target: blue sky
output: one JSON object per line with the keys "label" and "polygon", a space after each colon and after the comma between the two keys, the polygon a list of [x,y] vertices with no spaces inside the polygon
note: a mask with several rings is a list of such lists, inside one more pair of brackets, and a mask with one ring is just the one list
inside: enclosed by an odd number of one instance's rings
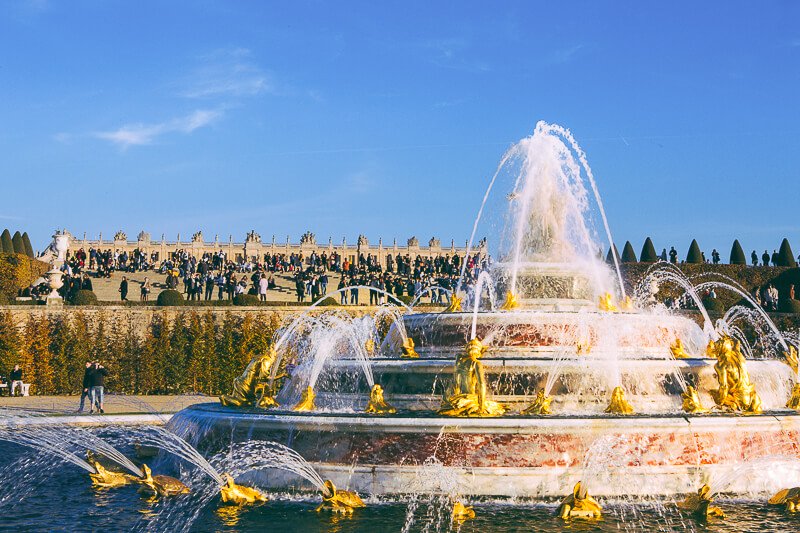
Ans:
{"label": "blue sky", "polygon": [[422,2],[147,2],[37,0],[0,3],[0,175],[6,200],[0,208],[0,227],[28,230],[37,249],[46,243],[55,227],[107,236],[122,228],[133,238],[141,229],[173,239],[202,229],[206,238],[240,238],[253,227],[266,239],[295,240],[307,229],[336,242],[365,233],[371,241],[437,237],[465,241],[489,178],[509,143],[529,134],[540,119],[569,127],[589,156],[618,246],[630,239],[637,250],[649,235],[659,250],[674,243],[683,255],[693,237],[708,251],[717,246],[726,258],[734,237],[748,250],[774,248],[787,236],[800,253],[800,222],[798,218],[800,149],[800,2]]}

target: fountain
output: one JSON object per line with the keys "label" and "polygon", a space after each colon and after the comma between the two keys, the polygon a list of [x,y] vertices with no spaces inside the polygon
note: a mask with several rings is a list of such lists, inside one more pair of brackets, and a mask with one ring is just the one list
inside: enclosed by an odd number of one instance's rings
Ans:
{"label": "fountain", "polygon": [[[780,453],[800,458],[797,443],[800,427],[795,350],[762,312],[738,311],[715,326],[703,308],[695,285],[672,266],[661,263],[653,268],[642,286],[628,295],[616,258],[610,266],[600,254],[612,241],[596,182],[582,150],[567,129],[539,122],[533,134],[506,152],[480,206],[469,245],[471,249],[480,230],[489,237],[491,259],[475,279],[465,269],[445,311],[437,313],[407,311],[382,332],[379,320],[307,313],[277,334],[270,352],[254,359],[221,402],[196,405],[179,412],[170,424],[179,434],[191,435],[206,452],[253,439],[289,444],[325,478],[366,495],[395,495],[438,488],[419,486],[418,468],[433,456],[466,496],[545,499],[563,498],[563,516],[600,514],[599,506],[585,490],[590,482],[593,496],[646,498],[694,494],[696,507],[713,514],[710,495],[696,490],[712,478],[732,477],[725,493],[744,494],[750,489],[746,478],[732,475],[741,464]],[[702,326],[657,302],[653,296],[667,283],[680,287],[698,305],[703,317]],[[774,347],[756,356],[735,320],[758,320]],[[615,442],[615,459],[601,484],[588,478],[586,460]],[[262,476],[252,472],[260,487],[313,489],[304,476]],[[738,292],[727,280],[703,281],[712,284]],[[774,494],[785,486],[764,487]]]}

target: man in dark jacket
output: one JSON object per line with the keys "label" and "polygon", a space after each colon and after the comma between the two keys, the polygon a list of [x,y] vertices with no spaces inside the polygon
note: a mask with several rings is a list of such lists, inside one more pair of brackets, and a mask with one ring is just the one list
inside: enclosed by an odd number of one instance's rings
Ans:
{"label": "man in dark jacket", "polygon": [[90,391],[91,399],[90,410],[90,414],[93,413],[93,409],[97,409],[100,413],[104,413],[103,403],[104,399],[104,378],[108,375],[108,371],[96,361],[92,366],[93,370],[91,374],[90,383],[91,384]]}
{"label": "man in dark jacket", "polygon": [[80,400],[80,405],[78,411],[79,413],[83,412],[86,398],[90,396],[90,389],[92,385],[93,364],[87,361],[85,364],[85,370],[82,383],[82,390]]}
{"label": "man in dark jacket", "polygon": [[23,393],[23,374],[21,369],[19,365],[15,365],[9,376],[10,386],[10,396],[14,396],[15,389],[18,387],[21,396]]}
{"label": "man in dark jacket", "polygon": [[128,283],[127,279],[124,275],[120,283],[119,290],[121,297],[121,301],[127,301],[128,287]]}

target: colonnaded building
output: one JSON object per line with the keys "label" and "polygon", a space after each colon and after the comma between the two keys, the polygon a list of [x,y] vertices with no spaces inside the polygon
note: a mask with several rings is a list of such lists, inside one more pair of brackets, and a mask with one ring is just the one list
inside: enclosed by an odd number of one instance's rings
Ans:
{"label": "colonnaded building", "polygon": [[[130,254],[137,249],[149,255],[153,253],[157,254],[157,261],[163,260],[176,252],[185,252],[196,257],[201,257],[207,253],[225,252],[227,258],[238,262],[242,260],[261,261],[266,254],[302,254],[306,257],[313,252],[330,254],[336,251],[343,259],[349,259],[352,263],[362,254],[366,257],[369,253],[383,265],[388,254],[393,255],[435,257],[457,254],[464,257],[468,243],[458,247],[452,239],[448,245],[443,246],[439,238],[431,238],[424,247],[416,237],[408,238],[404,244],[399,244],[395,238],[389,246],[380,237],[377,243],[371,244],[365,235],[360,235],[355,243],[348,243],[344,237],[340,243],[334,243],[331,237],[327,243],[318,243],[314,233],[308,232],[302,235],[298,243],[292,243],[288,235],[285,242],[277,242],[274,235],[270,242],[263,241],[260,235],[254,231],[247,232],[243,242],[235,242],[231,235],[227,241],[221,241],[216,235],[212,241],[205,241],[201,231],[196,232],[189,240],[182,241],[179,234],[174,242],[166,240],[163,234],[160,240],[152,240],[150,234],[144,231],[140,232],[135,240],[128,240],[126,233],[119,230],[112,239],[104,240],[101,233],[97,239],[88,239],[85,233],[82,238],[77,238],[65,230],[53,236],[67,235],[69,252],[74,252],[82,248],[87,254],[90,249],[101,250],[110,250],[121,253],[126,251]],[[470,253],[484,253],[486,246],[486,240],[481,240]]]}

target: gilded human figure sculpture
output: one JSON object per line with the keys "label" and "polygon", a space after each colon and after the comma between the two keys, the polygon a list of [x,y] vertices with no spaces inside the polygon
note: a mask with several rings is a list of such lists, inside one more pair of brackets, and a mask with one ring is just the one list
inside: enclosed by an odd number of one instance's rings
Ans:
{"label": "gilded human figure sculpture", "polygon": [[598,302],[598,306],[599,310],[609,312],[616,312],[619,310],[614,302],[613,297],[610,293],[605,293],[604,295],[600,296]]}
{"label": "gilded human figure sculpture", "polygon": [[670,346],[670,351],[675,359],[681,359],[690,358],[691,356],[686,352],[684,347],[680,338],[676,338],[674,342]]}
{"label": "gilded human figure sculpture", "polygon": [[543,387],[538,392],[534,402],[528,407],[522,411],[522,414],[529,415],[547,415],[552,414],[550,410],[550,405],[553,399],[553,396],[547,396]]}
{"label": "gilded human figure sculpture", "polygon": [[682,395],[682,408],[685,413],[696,414],[707,413],[709,410],[703,407],[697,391],[693,386],[687,386],[686,391]]}
{"label": "gilded human figure sculpture", "polygon": [[786,405],[787,408],[796,410],[800,410],[800,383],[795,383],[793,387],[791,396],[789,400]]}
{"label": "gilded human figure sculpture", "polygon": [[316,396],[311,386],[308,386],[302,393],[300,401],[294,406],[292,410],[298,412],[312,411],[316,408],[315,404],[315,400]]}
{"label": "gilded human figure sculpture", "polygon": [[714,366],[719,384],[719,388],[710,392],[718,408],[742,412],[748,414],[757,414],[762,412],[762,402],[753,385],[746,368],[744,355],[742,354],[739,342],[727,336],[723,336],[717,341],[710,341],[706,351],[707,355],[717,358],[717,362]]}
{"label": "gilded human figure sculpture", "polygon": [[598,502],[590,495],[582,484],[579,481],[574,487],[571,494],[563,498],[557,509],[556,514],[564,520],[571,518],[581,518],[594,519],[602,517],[602,508]]}
{"label": "gilded human figure sculpture", "polygon": [[353,513],[354,509],[367,507],[357,493],[353,491],[341,490],[336,488],[332,481],[328,480],[323,483],[325,488],[322,493],[323,503],[316,508],[317,513],[323,510],[349,515]]}
{"label": "gilded human figure sculpture", "polygon": [[458,355],[454,369],[454,383],[448,391],[440,409],[438,413],[447,416],[477,417],[486,416],[499,416],[506,412],[508,408],[502,404],[488,399],[488,386],[483,366],[480,360],[487,348],[477,338],[473,338],[467,345],[465,350]]}
{"label": "gilded human figure sculpture", "polygon": [[450,296],[450,302],[447,308],[442,312],[447,313],[454,313],[462,311],[462,299],[453,292]]}
{"label": "gilded human figure sculpture", "polygon": [[370,398],[367,406],[365,410],[366,413],[379,414],[393,414],[397,412],[396,408],[387,403],[384,398],[384,393],[380,384],[375,384],[370,393]]}
{"label": "gilded human figure sculpture", "polygon": [[783,489],[768,500],[768,504],[774,506],[783,506],[787,512],[793,513],[800,510],[800,486],[787,489]]}
{"label": "gilded human figure sculpture", "polygon": [[506,294],[505,300],[499,309],[508,311],[516,309],[519,305],[516,295],[513,292],[509,291]]}
{"label": "gilded human figure sculpture", "polygon": [[698,518],[705,518],[712,517],[725,518],[724,512],[718,507],[710,505],[713,501],[711,494],[710,488],[706,483],[694,494],[690,494],[683,500],[676,504],[678,508],[691,514]]}
{"label": "gilded human figure sculpture", "polygon": [[608,406],[604,411],[604,412],[612,414],[621,414],[626,415],[633,414],[634,410],[631,404],[626,399],[624,389],[620,386],[618,386],[613,389],[610,402]]}
{"label": "gilded human figure sculpture", "polygon": [[401,347],[401,358],[419,358],[419,354],[416,352],[414,340],[410,337],[407,337],[404,341]]}
{"label": "gilded human figure sculpture", "polygon": [[367,339],[364,343],[364,348],[367,354],[367,355],[371,356],[374,354],[375,350],[375,343],[373,339]]}
{"label": "gilded human figure sculpture", "polygon": [[234,505],[240,505],[268,502],[268,497],[255,488],[248,487],[236,484],[232,476],[228,474],[224,474],[225,484],[220,490],[221,499],[223,503]]}
{"label": "gilded human figure sculpture", "polygon": [[275,407],[279,405],[268,391],[268,383],[270,375],[270,369],[276,358],[277,353],[274,347],[270,347],[266,353],[253,357],[241,375],[234,379],[232,393],[220,397],[220,402],[225,406],[241,407],[248,406],[255,406],[263,408]]}

